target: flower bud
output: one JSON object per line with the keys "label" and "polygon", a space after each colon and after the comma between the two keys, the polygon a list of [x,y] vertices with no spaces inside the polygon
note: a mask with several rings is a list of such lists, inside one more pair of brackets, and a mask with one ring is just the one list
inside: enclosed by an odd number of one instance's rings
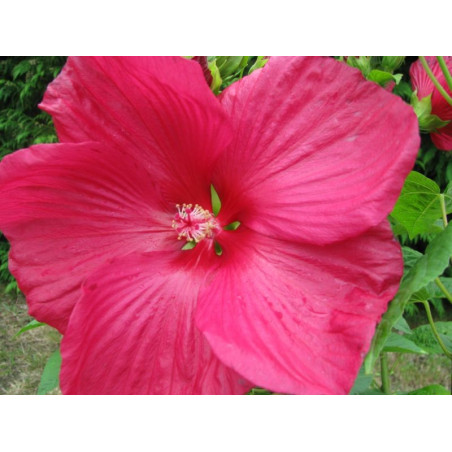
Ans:
{"label": "flower bud", "polygon": [[245,67],[248,61],[248,56],[217,56],[215,61],[218,68],[223,79],[229,76],[234,74],[241,69]]}
{"label": "flower bud", "polygon": [[383,56],[382,59],[382,67],[384,70],[392,73],[402,65],[404,61],[405,57],[403,56]]}
{"label": "flower bud", "polygon": [[447,125],[451,121],[445,121],[441,120],[438,116],[431,113],[432,109],[432,105],[431,100],[433,95],[431,94],[421,99],[419,99],[416,92],[414,92],[411,98],[411,104],[418,118],[419,122],[419,126],[421,131],[426,133],[435,132],[439,129]]}

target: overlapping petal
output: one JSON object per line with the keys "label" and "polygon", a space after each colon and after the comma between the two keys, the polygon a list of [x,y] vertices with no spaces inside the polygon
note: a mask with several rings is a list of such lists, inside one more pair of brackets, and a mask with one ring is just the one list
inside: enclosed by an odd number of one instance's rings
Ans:
{"label": "overlapping petal", "polygon": [[179,57],[136,58],[130,57],[93,57],[89,58],[69,58],[61,74],[48,87],[41,107],[52,115],[60,141],[67,142],[98,141],[117,144],[121,149],[135,152],[144,156],[153,172],[153,178],[160,183],[161,189],[169,200],[176,202],[191,202],[206,205],[211,175],[212,164],[231,139],[231,130],[227,119],[218,101],[208,87],[199,64]]}
{"label": "overlapping petal", "polygon": [[195,327],[194,318],[197,296],[206,267],[196,271],[197,265],[205,265],[205,260],[199,259],[201,246],[190,252],[179,254],[157,252],[139,256],[131,256],[104,267],[91,277],[84,286],[84,296],[76,306],[62,344],[62,358],[61,386],[64,393],[71,394],[244,394],[252,386],[234,371],[223,364],[216,358],[206,340]]}
{"label": "overlapping petal", "polygon": [[264,68],[233,84],[222,94],[221,101],[233,124],[234,138],[230,146],[220,159],[214,177],[214,184],[222,198],[226,213],[234,212],[233,217],[259,232],[282,239],[324,244],[352,237],[381,222],[391,210],[402,187],[404,179],[413,166],[419,143],[417,119],[411,108],[399,98],[386,92],[375,84],[364,80],[358,71],[331,59],[299,58],[271,58]]}
{"label": "overlapping petal", "polygon": [[399,245],[394,241],[387,220],[382,224],[353,239],[327,246],[297,245],[242,230],[240,238],[225,234],[222,238],[224,265],[218,270],[212,283],[201,291],[197,314],[197,325],[205,335],[217,356],[226,364],[257,385],[279,392],[303,394],[339,394],[348,393],[355,379],[374,332],[377,323],[397,289],[403,266]]}
{"label": "overlapping petal", "polygon": [[[431,138],[433,142],[437,148],[442,150],[451,151],[452,149],[452,120],[451,122],[437,131],[430,134]],[[451,110],[452,112],[452,107]]]}
{"label": "overlapping petal", "polygon": [[128,153],[100,143],[39,145],[13,154],[4,158],[0,168],[0,195],[1,229],[11,243],[10,268],[27,298],[32,316],[51,325],[64,332],[71,311],[80,294],[81,283],[101,264],[114,257],[124,255],[134,251],[145,251],[174,248],[174,233],[171,229],[171,220],[173,213],[162,199],[146,167],[134,153]]}

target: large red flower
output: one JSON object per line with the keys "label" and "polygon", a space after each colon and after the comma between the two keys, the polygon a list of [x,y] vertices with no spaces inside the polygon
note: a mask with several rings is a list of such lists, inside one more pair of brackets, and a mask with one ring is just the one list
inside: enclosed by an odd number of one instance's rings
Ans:
{"label": "large red flower", "polygon": [[[442,121],[450,121],[448,124],[434,132],[430,133],[430,137],[437,148],[443,150],[448,151],[452,151],[452,108],[435,86],[423,67],[420,60],[418,60],[410,66],[410,76],[413,90],[417,91],[417,96],[419,100],[431,95],[431,114],[438,116]],[[448,87],[447,82],[436,58],[437,57],[426,57],[427,63],[440,84],[452,97],[452,93]],[[452,71],[452,57],[445,57],[446,64],[449,70]]]}
{"label": "large red flower", "polygon": [[[419,143],[416,115],[399,98],[362,79],[360,72],[328,58],[271,58],[266,66],[232,85],[218,99],[210,92],[199,64],[179,58],[72,58],[48,89],[41,107],[53,116],[61,144],[38,145],[6,157],[0,166],[0,227],[11,242],[10,266],[27,298],[32,315],[63,332],[61,385],[63,393],[245,393],[252,383],[282,393],[348,393],[381,316],[396,290],[403,270],[399,246],[393,238],[386,219],[414,162]],[[210,185],[215,187],[223,204],[218,217],[211,214]],[[223,228],[235,220],[241,223],[237,231]],[[181,250],[188,239],[198,243],[193,249]],[[214,243],[221,245],[222,255],[215,254]]]}

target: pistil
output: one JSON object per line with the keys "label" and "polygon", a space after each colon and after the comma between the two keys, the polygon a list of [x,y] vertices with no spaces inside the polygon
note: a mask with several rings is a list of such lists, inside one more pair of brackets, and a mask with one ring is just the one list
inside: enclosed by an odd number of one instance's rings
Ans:
{"label": "pistil", "polygon": [[188,242],[193,242],[198,243],[202,240],[207,238],[212,239],[216,233],[221,229],[218,222],[212,213],[198,205],[187,204],[177,205],[176,204],[177,212],[172,222],[172,226],[178,234],[178,240],[184,239]]}

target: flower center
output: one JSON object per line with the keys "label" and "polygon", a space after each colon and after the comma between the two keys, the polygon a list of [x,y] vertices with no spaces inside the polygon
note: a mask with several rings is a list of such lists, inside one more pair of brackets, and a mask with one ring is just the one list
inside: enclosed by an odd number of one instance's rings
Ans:
{"label": "flower center", "polygon": [[197,243],[206,238],[213,238],[216,232],[221,229],[219,224],[212,213],[198,205],[186,204],[179,205],[176,205],[177,213],[172,222],[172,226],[178,234],[178,240],[185,238],[187,242],[193,242]]}

